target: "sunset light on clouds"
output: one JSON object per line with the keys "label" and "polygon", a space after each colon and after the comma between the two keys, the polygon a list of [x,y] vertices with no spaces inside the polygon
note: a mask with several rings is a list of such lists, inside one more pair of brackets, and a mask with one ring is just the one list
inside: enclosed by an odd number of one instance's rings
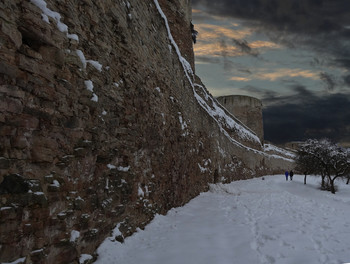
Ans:
{"label": "sunset light on clouds", "polygon": [[[212,67],[217,67],[223,64],[223,71],[226,81],[245,82],[256,80],[275,81],[279,79],[293,78],[295,77],[308,78],[316,81],[320,79],[319,72],[309,69],[295,68],[296,63],[292,63],[289,68],[276,68],[272,65],[276,64],[267,53],[275,51],[276,55],[279,59],[286,58],[286,48],[282,45],[272,41],[268,40],[266,36],[260,35],[255,32],[254,28],[243,25],[242,21],[210,15],[197,9],[193,10],[194,22],[197,16],[201,17],[206,16],[211,23],[196,23],[194,28],[199,32],[198,41],[194,47],[197,65],[206,64],[213,64]],[[242,65],[247,65],[246,68],[254,68],[254,71],[244,70],[232,66],[228,72],[227,64],[234,65],[238,63]],[[220,86],[220,82],[217,82],[218,87],[211,87],[213,95],[223,95]],[[235,93],[239,87],[234,83],[228,83]],[[252,57],[255,57],[254,62],[252,62]],[[197,70],[201,71],[200,65]]]}
{"label": "sunset light on clouds", "polygon": [[[262,100],[264,108],[264,116],[265,134],[268,140],[278,143],[315,137],[326,137],[343,142],[350,142],[350,26],[350,1],[312,0],[299,1],[293,0],[216,0],[192,0],[192,21],[198,33],[197,42],[194,46],[196,65],[196,73],[214,96],[219,96],[235,94],[252,96]],[[278,129],[289,126],[295,128],[283,138]]]}
{"label": "sunset light on clouds", "polygon": [[273,81],[275,81],[282,78],[289,78],[298,77],[307,78],[315,80],[319,80],[319,74],[316,73],[308,70],[298,69],[290,69],[287,68],[283,69],[279,69],[273,72],[265,72],[269,70],[265,68],[263,72],[259,72],[253,76],[257,79]]}
{"label": "sunset light on clouds", "polygon": [[269,69],[260,69],[262,70],[252,74],[250,74],[250,78],[244,77],[235,77],[237,76],[230,77],[230,80],[237,81],[241,81],[245,82],[250,81],[254,79],[262,80],[275,81],[279,79],[295,77],[300,77],[307,78],[315,80],[319,80],[319,76],[317,73],[306,70],[298,69],[279,69],[273,72],[270,72]]}
{"label": "sunset light on clouds", "polygon": [[[201,31],[201,38],[205,41],[210,41],[215,40],[220,37],[233,38],[239,38],[239,39],[248,37],[251,33],[249,30],[237,30],[229,28],[225,28],[225,27],[219,25],[203,24],[196,24],[196,28],[200,33]],[[235,25],[230,25],[231,27]]]}

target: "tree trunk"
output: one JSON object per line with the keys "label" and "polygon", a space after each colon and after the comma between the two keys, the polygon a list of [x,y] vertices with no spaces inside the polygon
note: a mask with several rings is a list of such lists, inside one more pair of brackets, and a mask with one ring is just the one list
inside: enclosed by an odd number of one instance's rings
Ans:
{"label": "tree trunk", "polygon": [[330,177],[329,181],[330,179],[331,191],[334,195],[335,193],[334,180],[335,179],[331,179]]}
{"label": "tree trunk", "polygon": [[346,184],[349,184],[350,180],[350,176],[347,180]]}
{"label": "tree trunk", "polygon": [[215,169],[214,176],[214,184],[218,183],[219,178],[218,169]]}
{"label": "tree trunk", "polygon": [[322,181],[321,186],[324,190],[325,188],[325,175],[322,175]]}
{"label": "tree trunk", "polygon": [[306,179],[307,175],[305,174],[304,180],[304,184],[306,184]]}

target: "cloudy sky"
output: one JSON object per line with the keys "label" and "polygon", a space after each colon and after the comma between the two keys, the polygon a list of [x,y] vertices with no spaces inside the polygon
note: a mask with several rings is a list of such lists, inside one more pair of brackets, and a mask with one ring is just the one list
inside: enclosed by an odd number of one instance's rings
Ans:
{"label": "cloudy sky", "polygon": [[196,72],[214,96],[237,94],[253,96],[262,100],[264,108],[265,139],[277,144],[291,141],[327,137],[337,142],[350,142],[350,0],[192,0],[193,14],[193,24],[199,33],[195,44]]}

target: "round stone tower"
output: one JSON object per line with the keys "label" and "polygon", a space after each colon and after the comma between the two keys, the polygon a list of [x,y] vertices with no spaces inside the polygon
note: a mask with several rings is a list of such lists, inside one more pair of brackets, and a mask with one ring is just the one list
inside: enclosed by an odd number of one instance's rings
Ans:
{"label": "round stone tower", "polygon": [[264,136],[263,128],[262,107],[262,102],[258,99],[252,97],[240,95],[231,95],[229,96],[223,96],[216,98],[220,104],[221,104],[231,113],[243,123],[256,133],[260,139],[263,144]]}

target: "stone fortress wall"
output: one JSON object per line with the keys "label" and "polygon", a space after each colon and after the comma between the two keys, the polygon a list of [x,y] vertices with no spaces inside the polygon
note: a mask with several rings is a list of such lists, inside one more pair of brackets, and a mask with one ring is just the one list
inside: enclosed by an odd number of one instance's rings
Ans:
{"label": "stone fortress wall", "polygon": [[231,126],[236,118],[220,107],[197,78],[191,72],[187,64],[194,66],[194,60],[190,27],[191,2],[186,0],[176,1],[159,0],[159,4],[167,19],[168,28],[155,0],[54,0],[36,1],[12,0],[0,2],[0,241],[0,262],[32,263],[39,264],[65,263],[77,264],[82,254],[93,255],[97,247],[117,225],[121,235],[111,238],[120,241],[151,221],[155,214],[164,214],[171,208],[183,205],[201,192],[208,190],[208,183],[226,182],[282,172],[292,161],[264,153],[262,143],[240,125]]}

